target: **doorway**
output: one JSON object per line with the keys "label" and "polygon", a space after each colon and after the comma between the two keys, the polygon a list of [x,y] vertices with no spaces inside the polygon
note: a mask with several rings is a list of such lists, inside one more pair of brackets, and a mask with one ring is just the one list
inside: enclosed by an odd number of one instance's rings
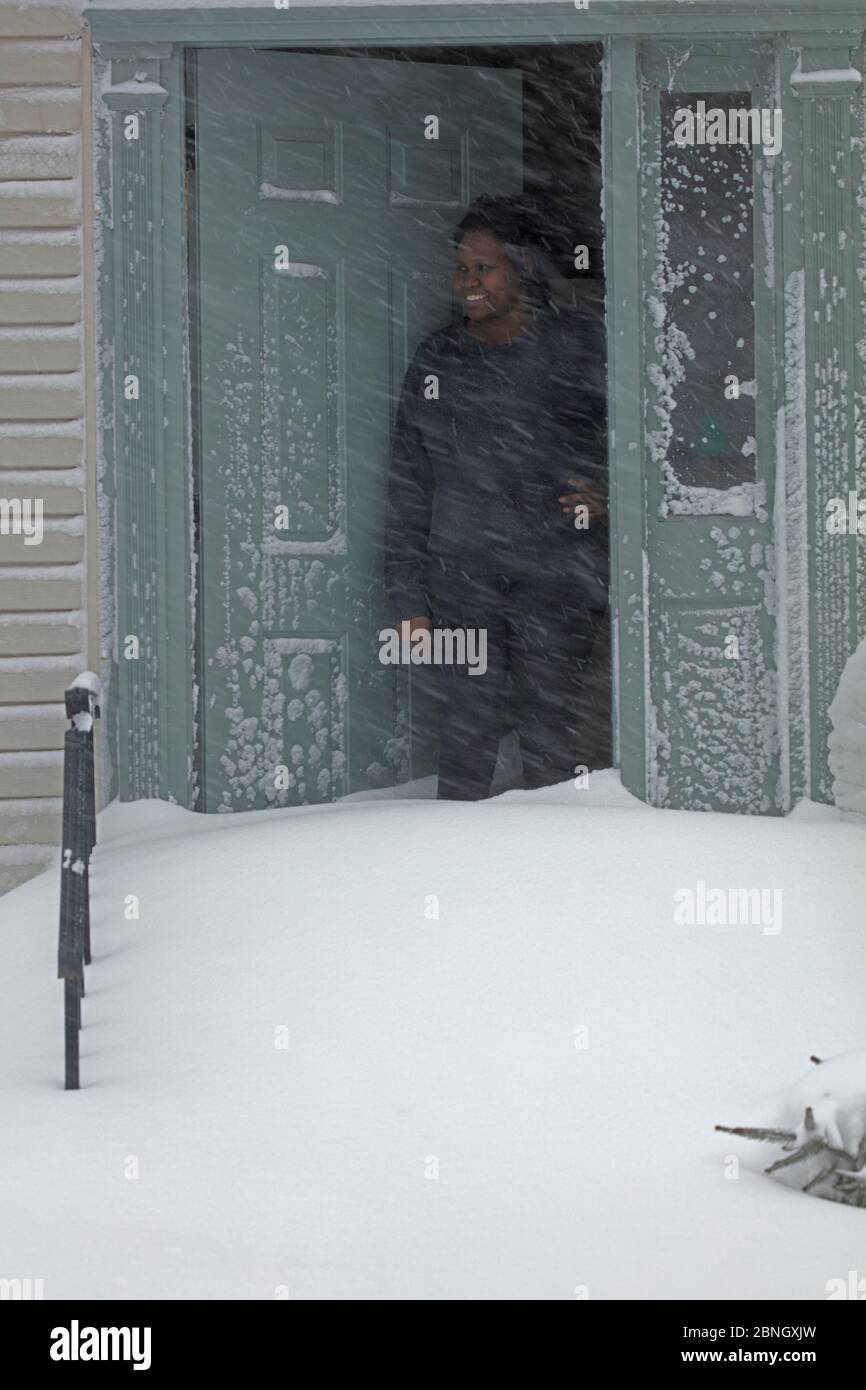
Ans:
{"label": "doorway", "polygon": [[[196,473],[194,518],[198,558],[199,765],[204,811],[224,811],[324,802],[354,794],[429,794],[437,738],[426,670],[381,667],[376,636],[383,623],[381,539],[389,439],[405,369],[420,339],[453,318],[450,231],[479,194],[528,196],[542,217],[553,262],[551,282],[561,311],[603,319],[604,291],[601,212],[601,48],[600,44],[417,49],[202,49],[190,55],[187,147],[192,193],[189,206]],[[515,775],[505,757],[499,788]]]}

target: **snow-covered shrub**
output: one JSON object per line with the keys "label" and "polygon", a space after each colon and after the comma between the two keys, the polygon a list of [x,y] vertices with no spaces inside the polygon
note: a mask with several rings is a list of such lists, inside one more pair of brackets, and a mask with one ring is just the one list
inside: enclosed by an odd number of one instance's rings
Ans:
{"label": "snow-covered shrub", "polygon": [[838,689],[829,711],[834,730],[829,737],[829,765],[834,777],[833,790],[834,800],[840,809],[866,814],[866,638],[850,656],[843,670]]}
{"label": "snow-covered shrub", "polygon": [[811,1057],[815,1067],[788,1091],[781,1108],[778,1127],[759,1128],[716,1126],[719,1131],[780,1145],[783,1155],[765,1170],[788,1184],[826,1199],[862,1207],[866,1206],[866,1048],[823,1060]]}

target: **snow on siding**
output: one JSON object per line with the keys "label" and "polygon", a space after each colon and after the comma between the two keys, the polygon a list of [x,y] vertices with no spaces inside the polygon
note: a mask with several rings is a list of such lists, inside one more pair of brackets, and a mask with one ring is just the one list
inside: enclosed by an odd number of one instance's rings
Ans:
{"label": "snow on siding", "polygon": [[0,94],[0,497],[42,503],[45,524],[41,544],[25,545],[23,535],[0,535],[0,892],[17,885],[54,858],[60,828],[64,687],[87,664],[84,426],[81,147],[81,23],[74,7],[4,6],[0,15],[0,69],[5,75]]}

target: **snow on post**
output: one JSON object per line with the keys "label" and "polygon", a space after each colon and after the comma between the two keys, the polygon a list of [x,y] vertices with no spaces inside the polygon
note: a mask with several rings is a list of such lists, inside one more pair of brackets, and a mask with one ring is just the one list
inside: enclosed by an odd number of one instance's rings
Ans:
{"label": "snow on post", "polygon": [[99,717],[99,702],[101,698],[101,683],[98,676],[93,671],[83,671],[71,683],[66,692],[66,705],[67,715],[71,720],[74,728],[81,732],[92,732],[94,719]]}
{"label": "snow on post", "polygon": [[84,689],[94,694],[98,698],[101,693],[101,683],[98,676],[93,672],[88,670],[80,673],[72,682],[70,688],[77,689]]}

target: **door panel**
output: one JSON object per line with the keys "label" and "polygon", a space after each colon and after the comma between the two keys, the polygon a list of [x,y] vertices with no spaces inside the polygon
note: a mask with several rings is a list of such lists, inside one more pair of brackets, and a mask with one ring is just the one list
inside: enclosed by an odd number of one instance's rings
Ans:
{"label": "door panel", "polygon": [[693,144],[678,144],[675,133],[689,134],[682,112],[750,110],[773,106],[770,56],[702,54],[690,51],[643,53],[642,176],[645,522],[648,687],[647,794],[655,805],[763,813],[781,810],[775,659],[773,516],[775,441],[773,330],[773,159],[751,144],[701,142],[698,122]]}
{"label": "door panel", "polygon": [[[508,70],[216,48],[197,54],[197,254],[199,277],[201,607],[205,808],[211,811],[318,802],[430,772],[433,746],[424,670],[381,667],[377,634],[385,622],[381,584],[382,518],[391,421],[406,365],[420,338],[452,317],[449,231],[473,197],[521,191],[522,98],[520,74]],[[429,139],[431,115],[438,118],[438,139]]]}

